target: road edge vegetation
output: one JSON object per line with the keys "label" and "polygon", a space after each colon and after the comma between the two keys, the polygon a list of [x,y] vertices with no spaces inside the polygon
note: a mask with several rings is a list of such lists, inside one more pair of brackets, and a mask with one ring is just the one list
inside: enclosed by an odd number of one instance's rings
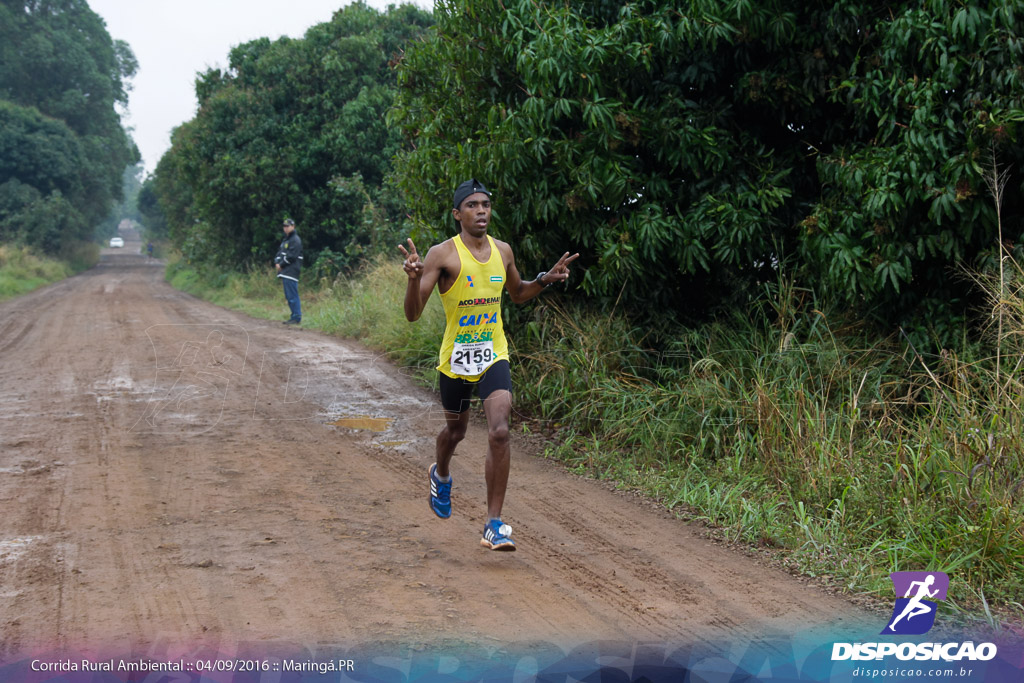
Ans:
{"label": "road edge vegetation", "polygon": [[83,242],[74,249],[63,254],[60,260],[42,255],[27,247],[0,244],[0,301],[16,297],[57,281],[64,279],[95,265],[98,259],[99,247],[94,244]]}

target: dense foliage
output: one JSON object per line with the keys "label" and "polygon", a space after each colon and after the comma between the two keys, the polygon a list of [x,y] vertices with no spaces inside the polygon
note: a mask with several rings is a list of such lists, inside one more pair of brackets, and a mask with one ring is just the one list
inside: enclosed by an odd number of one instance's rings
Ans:
{"label": "dense foliage", "polygon": [[937,337],[949,339],[961,328],[958,318],[968,304],[966,282],[953,271],[960,264],[979,271],[991,267],[998,258],[996,211],[984,179],[997,165],[1014,170],[1002,209],[1004,245],[1021,257],[1019,238],[1024,227],[1021,163],[1024,159],[1019,126],[1024,117],[1024,2],[1008,0],[976,3],[936,1],[895,4],[895,12],[879,16],[845,78],[833,80],[833,99],[845,106],[864,139],[837,142],[833,150],[817,160],[823,197],[802,226],[801,261],[817,282],[851,301],[861,298],[896,312],[914,311],[936,325]]}
{"label": "dense foliage", "polygon": [[[1021,70],[1024,1],[1004,0],[974,4],[937,0],[905,2],[750,0],[539,2],[532,0],[460,0],[436,4],[437,30],[409,49],[399,68],[400,95],[390,118],[415,146],[398,163],[398,179],[424,232],[438,239],[451,230],[445,209],[453,182],[473,175],[494,187],[496,232],[519,247],[522,259],[539,268],[567,249],[580,250],[586,294],[622,300],[653,315],[706,314],[726,305],[743,304],[756,284],[779,278],[778,268],[837,303],[853,307],[887,324],[951,322],[966,310],[966,285],[949,278],[954,265],[983,263],[995,249],[995,210],[981,177],[991,150],[1002,164],[1017,164],[1022,154],[1016,125],[1024,116]],[[1005,235],[1018,236],[1024,207],[1016,198],[1004,207]],[[1023,177],[1017,172],[1010,182],[1016,191]]]}
{"label": "dense foliage", "polygon": [[113,202],[121,197],[123,171],[139,159],[136,147],[124,129],[116,107],[127,104],[127,81],[138,67],[128,45],[111,39],[101,18],[90,9],[84,0],[5,0],[0,3],[0,241],[17,241],[55,254],[65,243],[92,238],[95,227],[107,216]]}
{"label": "dense foliage", "polygon": [[167,218],[156,190],[156,175],[149,175],[140,187],[137,197],[137,209],[139,217],[149,239],[166,240],[168,236]]}
{"label": "dense foliage", "polygon": [[314,265],[317,255],[338,268],[353,260],[385,230],[382,205],[387,203],[383,181],[401,138],[386,127],[383,116],[392,103],[395,85],[389,62],[402,46],[432,23],[432,15],[410,5],[389,8],[384,14],[357,2],[337,12],[331,21],[311,27],[302,39],[258,39],[231,49],[228,70],[212,69],[197,77],[196,90],[200,106],[197,116],[175,131],[171,150],[159,162],[153,187],[161,203],[172,236],[188,259],[234,269],[272,258],[284,216],[295,218],[307,252],[307,265]]}

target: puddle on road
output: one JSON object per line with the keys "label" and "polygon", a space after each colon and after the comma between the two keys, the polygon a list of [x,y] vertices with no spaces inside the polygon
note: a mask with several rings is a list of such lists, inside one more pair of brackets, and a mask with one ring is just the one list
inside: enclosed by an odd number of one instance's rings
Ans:
{"label": "puddle on road", "polygon": [[38,539],[38,537],[20,537],[22,538],[0,539],[0,560],[10,559],[14,559],[23,554],[30,544]]}
{"label": "puddle on road", "polygon": [[358,416],[354,417],[344,417],[331,422],[328,424],[353,429],[359,429],[370,430],[376,432],[381,432],[386,431],[394,420],[394,418],[378,418],[366,416]]}

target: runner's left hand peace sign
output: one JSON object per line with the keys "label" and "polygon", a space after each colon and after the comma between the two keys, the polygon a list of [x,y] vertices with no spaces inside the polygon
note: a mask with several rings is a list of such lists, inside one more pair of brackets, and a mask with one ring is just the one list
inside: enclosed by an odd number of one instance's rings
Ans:
{"label": "runner's left hand peace sign", "polygon": [[570,270],[568,265],[579,257],[579,253],[575,253],[570,256],[569,252],[566,252],[559,260],[545,275],[543,284],[552,284],[560,282],[564,282],[569,278]]}

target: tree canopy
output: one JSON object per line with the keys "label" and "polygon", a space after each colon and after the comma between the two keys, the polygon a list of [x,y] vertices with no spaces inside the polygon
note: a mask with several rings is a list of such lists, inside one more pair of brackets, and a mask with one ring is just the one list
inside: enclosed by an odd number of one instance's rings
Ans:
{"label": "tree canopy", "polygon": [[122,175],[126,167],[138,162],[138,151],[122,126],[117,107],[127,105],[128,80],[138,68],[128,44],[111,39],[101,18],[92,11],[84,0],[4,0],[0,5],[0,240],[18,240],[54,253],[68,240],[88,240],[122,192]]}
{"label": "tree canopy", "polygon": [[[950,275],[956,265],[983,266],[996,250],[994,207],[983,188],[987,159],[1020,169],[1019,123],[1024,115],[1020,52],[1024,33],[1024,3],[1012,0],[972,3],[933,0],[906,2],[751,0],[548,2],[533,0],[461,0],[436,3],[437,28],[408,49],[399,67],[400,91],[390,118],[412,145],[397,162],[396,176],[422,232],[439,239],[451,232],[446,209],[452,186],[462,179],[476,176],[495,191],[495,233],[516,245],[524,262],[541,267],[568,249],[582,252],[583,291],[659,315],[699,315],[740,303],[759,284],[785,276],[887,325],[952,323],[966,311],[968,286]],[[1020,235],[1023,206],[1015,196],[1003,206],[1004,235]]]}
{"label": "tree canopy", "polygon": [[190,258],[236,268],[271,258],[283,217],[295,219],[307,250],[314,255],[326,251],[345,264],[357,258],[382,227],[366,217],[367,208],[388,201],[382,190],[392,157],[401,143],[400,136],[385,125],[384,116],[394,99],[394,74],[389,64],[403,44],[433,23],[432,15],[408,4],[380,13],[358,2],[337,11],[331,21],[311,27],[302,39],[259,39],[232,48],[227,70],[211,69],[196,78],[196,91],[200,106],[197,116],[174,131],[171,148],[157,167],[154,188],[164,209],[172,236]]}

